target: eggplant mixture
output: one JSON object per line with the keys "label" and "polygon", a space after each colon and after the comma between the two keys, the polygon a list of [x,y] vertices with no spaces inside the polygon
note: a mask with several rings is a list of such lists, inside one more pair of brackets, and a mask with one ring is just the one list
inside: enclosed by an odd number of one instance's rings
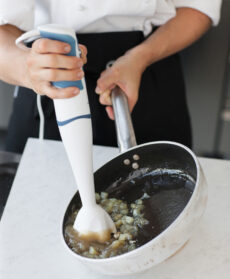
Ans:
{"label": "eggplant mixture", "polygon": [[101,205],[110,215],[115,224],[117,229],[117,233],[111,235],[111,239],[105,243],[89,242],[80,238],[77,233],[73,228],[73,224],[76,217],[78,213],[78,209],[74,212],[68,221],[68,224],[65,228],[65,238],[69,247],[76,253],[82,256],[90,258],[101,259],[116,256],[133,250],[138,247],[137,243],[138,231],[150,223],[148,220],[144,218],[144,214],[143,211],[145,207],[143,203],[143,199],[147,199],[151,196],[145,193],[141,198],[130,204],[122,200],[114,198],[109,198],[107,192],[101,192],[101,194],[96,193],[96,199],[97,203]]}
{"label": "eggplant mixture", "polygon": [[164,231],[176,219],[186,206],[192,195],[195,185],[194,179],[185,173],[177,170],[159,169],[150,172],[142,171],[142,175],[138,172],[136,177],[132,176],[122,181],[117,181],[106,189],[106,192],[101,192],[101,194],[96,194],[97,203],[101,205],[111,216],[117,228],[117,233],[112,235],[111,240],[103,244],[85,241],[81,239],[73,228],[73,224],[81,206],[79,194],[66,220],[64,226],[64,234],[65,240],[70,249],[81,256],[98,259],[108,258],[131,251],[147,243]]}

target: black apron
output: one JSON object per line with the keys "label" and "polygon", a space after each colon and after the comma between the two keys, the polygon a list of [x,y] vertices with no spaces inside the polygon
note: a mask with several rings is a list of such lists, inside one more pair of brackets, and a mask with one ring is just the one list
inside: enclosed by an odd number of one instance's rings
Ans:
{"label": "black apron", "polygon": [[[151,65],[147,68],[142,77],[140,88],[138,101],[132,113],[132,118],[138,144],[159,140],[167,140],[179,142],[191,147],[191,131],[190,120],[186,101],[184,81],[179,56],[180,55],[176,54]],[[105,69],[108,62],[116,59],[123,55],[129,49],[139,44],[145,39],[142,32],[137,31],[133,32],[121,32],[90,34],[77,34],[79,43],[86,45],[88,49],[87,63],[84,67],[86,81],[90,107],[92,116],[93,134],[93,143],[98,145],[113,146],[117,146],[114,121],[110,120],[107,115],[104,106],[99,103],[98,96],[95,92],[96,84],[101,72]],[[10,120],[6,145],[6,150],[15,152],[22,152],[28,137],[38,137],[39,123],[39,118],[36,103],[36,95],[32,90],[20,87],[17,96],[14,101],[13,112]],[[45,128],[44,135],[45,139],[51,139],[60,140],[60,136],[56,122],[53,101],[46,96],[42,96],[42,105],[45,117]]]}

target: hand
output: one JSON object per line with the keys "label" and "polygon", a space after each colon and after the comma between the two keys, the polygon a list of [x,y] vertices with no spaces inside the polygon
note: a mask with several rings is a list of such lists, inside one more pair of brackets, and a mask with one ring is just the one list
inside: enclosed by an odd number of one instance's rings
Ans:
{"label": "hand", "polygon": [[100,103],[106,106],[106,110],[108,115],[110,119],[114,120],[114,115],[113,110],[111,106],[112,104],[110,96],[111,91],[115,86],[119,86],[125,93],[127,95],[130,112],[131,113],[138,99],[140,83],[143,71],[145,69],[140,62],[140,58],[131,51],[129,51],[123,56],[116,60],[112,66],[101,73],[101,75],[97,82],[97,88],[95,89],[96,93],[100,95],[99,99]]}
{"label": "hand", "polygon": [[69,44],[63,42],[47,39],[38,39],[33,43],[32,47],[28,52],[26,61],[27,69],[27,83],[28,87],[34,90],[38,94],[42,95],[46,95],[52,99],[59,98],[70,98],[76,96],[80,91],[77,87],[57,88],[51,85],[51,82],[58,81],[73,81],[82,79],[84,73],[82,67],[86,62],[87,48],[82,45],[78,45],[82,53],[82,58],[71,56],[65,55],[70,52],[71,49]]}

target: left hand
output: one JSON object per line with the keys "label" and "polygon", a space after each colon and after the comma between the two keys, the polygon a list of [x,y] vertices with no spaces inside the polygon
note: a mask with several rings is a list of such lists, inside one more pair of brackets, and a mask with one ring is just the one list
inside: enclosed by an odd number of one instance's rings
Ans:
{"label": "left hand", "polygon": [[110,96],[111,91],[115,86],[119,86],[125,93],[128,99],[128,102],[130,111],[131,113],[138,99],[140,83],[142,74],[144,70],[140,63],[139,58],[130,51],[123,56],[116,60],[112,66],[101,73],[101,75],[97,82],[97,88],[95,89],[96,93],[100,95],[99,100],[101,104],[106,106],[106,110],[108,115],[110,119],[114,120],[114,115],[113,110],[111,106],[112,104]]}

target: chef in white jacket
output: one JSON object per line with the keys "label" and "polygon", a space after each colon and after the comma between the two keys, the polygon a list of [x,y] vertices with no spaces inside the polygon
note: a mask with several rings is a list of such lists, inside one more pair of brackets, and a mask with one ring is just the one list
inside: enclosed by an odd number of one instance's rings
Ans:
{"label": "chef in white jacket", "polygon": [[[110,95],[111,90],[115,85],[120,86],[127,95],[138,143],[156,140],[171,140],[179,142],[191,147],[192,143],[190,120],[186,102],[184,82],[179,57],[177,53],[197,40],[213,25],[217,25],[220,17],[221,0],[63,0],[57,1],[53,0],[0,0],[0,80],[19,86],[14,101],[14,107],[9,126],[7,141],[7,149],[21,153],[28,137],[34,137],[38,136],[39,119],[36,106],[36,94],[42,95],[42,104],[46,119],[45,132],[45,138],[54,139],[60,139],[55,117],[52,99],[57,98],[69,98],[78,94],[80,89],[72,87],[64,89],[56,89],[49,82],[53,81],[81,79],[85,74],[92,116],[94,144],[115,146],[116,141]],[[15,39],[24,32],[44,23],[55,23],[74,28],[77,34],[83,54],[81,58],[65,56],[70,50],[70,46],[64,43],[47,39],[40,39],[33,43],[31,50],[25,52],[15,47]],[[110,61],[115,61],[112,67],[105,69]],[[83,73],[81,68],[85,64]],[[86,54],[88,49],[88,53],[86,62]]]}

